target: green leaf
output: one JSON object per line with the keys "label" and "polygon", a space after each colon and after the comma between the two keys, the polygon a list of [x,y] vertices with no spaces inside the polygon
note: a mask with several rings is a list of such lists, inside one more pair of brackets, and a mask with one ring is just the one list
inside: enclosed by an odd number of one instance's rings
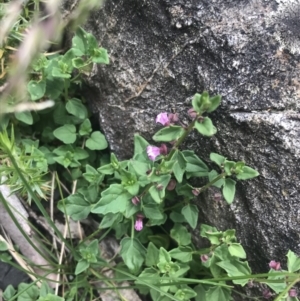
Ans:
{"label": "green leaf", "polygon": [[231,173],[234,173],[235,167],[236,166],[236,162],[227,160],[225,160],[224,165],[224,169],[228,176],[229,174],[229,176],[233,174]]}
{"label": "green leaf", "polygon": [[165,250],[162,246],[159,250],[159,255],[158,262],[161,263],[170,263],[171,261],[171,257],[167,251],[168,250]]}
{"label": "green leaf", "polygon": [[[196,286],[195,285],[194,290],[197,294],[196,298],[195,296],[195,301],[209,301],[206,298],[206,292],[203,285],[200,284]],[[220,301],[224,299],[222,299],[209,299],[211,300]]]}
{"label": "green leaf", "polygon": [[91,204],[90,204],[79,195],[77,194],[73,194],[75,195],[70,195],[67,199],[61,200],[58,203],[58,209],[63,212],[70,216],[75,221],[81,220],[86,218],[90,212],[91,210]]}
{"label": "green leaf", "polygon": [[[223,261],[215,263],[226,271],[229,277],[244,276],[249,276],[249,280],[251,277],[251,270],[248,264],[248,262],[241,262],[236,260],[234,261]],[[243,286],[247,284],[248,283],[248,279],[239,279],[237,280],[233,280],[234,285],[235,284],[239,284]]]}
{"label": "green leaf", "polygon": [[[232,300],[231,297],[231,293],[230,289],[224,287],[216,286],[212,286],[206,293],[206,300],[209,301],[228,301]],[[205,301],[204,299],[203,301]]]}
{"label": "green leaf", "polygon": [[7,301],[11,299],[12,299],[12,298],[16,292],[16,290],[12,285],[8,285],[3,293],[3,296],[4,300],[8,300]]}
{"label": "green leaf", "polygon": [[133,196],[137,195],[139,191],[139,184],[135,175],[129,172],[124,169],[120,169],[119,172],[121,175],[121,183],[125,190],[126,190]]}
{"label": "green leaf", "polygon": [[226,159],[226,158],[216,153],[210,153],[210,160],[214,162],[219,166],[221,167],[224,163]]}
{"label": "green leaf", "polygon": [[224,197],[228,204],[231,204],[233,202],[235,194],[236,188],[236,182],[233,180],[229,178],[226,178],[225,180],[225,184],[224,184],[222,192]]}
{"label": "green leaf", "polygon": [[40,296],[38,300],[36,301],[65,301],[65,299],[56,295],[49,293],[48,294],[44,296]]}
{"label": "green leaf", "polygon": [[236,257],[245,259],[246,258],[246,254],[244,249],[241,244],[237,243],[231,243],[228,248],[229,252],[231,255]]}
{"label": "green leaf", "polygon": [[221,102],[221,97],[220,95],[216,95],[216,96],[210,98],[210,100],[211,104],[209,109],[207,111],[208,113],[212,112],[217,109]]}
{"label": "green leaf", "polygon": [[7,246],[6,242],[2,241],[0,241],[0,251],[7,251],[8,250],[8,246]]}
{"label": "green leaf", "polygon": [[[218,175],[219,175],[217,171],[213,170],[211,170],[208,175],[209,179],[209,182],[213,181]],[[225,181],[225,179],[223,178],[219,180],[212,185],[219,188],[220,188],[224,185]]]}
{"label": "green leaf", "polygon": [[90,64],[90,61],[87,61],[83,59],[80,57],[76,58],[73,58],[72,60],[72,64],[74,68],[79,69],[80,69]]}
{"label": "green leaf", "polygon": [[172,169],[175,177],[178,182],[181,183],[183,179],[183,177],[186,167],[186,163],[187,163],[184,156],[183,155],[180,151],[176,150],[173,155],[171,159],[173,161],[175,161],[175,164],[174,164]]}
{"label": "green leaf", "polygon": [[36,301],[39,296],[39,290],[37,286],[30,284],[24,283],[20,283],[18,286],[18,293],[22,293],[21,294],[18,298],[18,301]]}
{"label": "green leaf", "polygon": [[[170,180],[171,176],[171,175],[167,174],[169,175],[164,175],[159,177],[159,179],[155,182],[157,182],[157,185],[155,185],[151,186],[151,187],[149,190],[149,192],[152,198],[156,203],[160,204],[163,200],[165,196],[165,190]],[[157,188],[157,186],[160,185],[160,188]]]}
{"label": "green leaf", "polygon": [[77,117],[80,119],[84,119],[87,118],[88,114],[86,107],[86,106],[83,105],[81,100],[74,98],[68,100],[66,105],[66,109],[68,113]]}
{"label": "green leaf", "polygon": [[201,237],[205,237],[210,240],[210,241],[212,245],[216,245],[220,244],[221,240],[223,237],[223,232],[217,230],[217,228],[205,224],[201,224],[200,229],[200,233]]}
{"label": "green leaf", "polygon": [[101,221],[100,226],[99,224],[99,229],[103,229],[112,227],[114,224],[119,223],[123,220],[123,215],[120,213],[117,214],[109,213],[105,215]]}
{"label": "green leaf", "polygon": [[133,168],[137,175],[146,176],[149,169],[151,169],[149,163],[146,163],[135,160],[130,160],[129,163]]}
{"label": "green leaf", "polygon": [[178,300],[187,301],[195,297],[196,297],[197,293],[193,290],[188,288],[189,289],[186,288],[182,289],[177,290],[174,296],[174,297],[178,299]]}
{"label": "green leaf", "polygon": [[108,164],[104,165],[97,169],[97,171],[98,171],[103,174],[105,175],[109,175],[113,174],[115,170],[112,166],[112,164]]}
{"label": "green leaf", "polygon": [[26,124],[31,125],[33,124],[33,119],[32,115],[30,111],[26,111],[22,112],[15,112],[14,114],[16,119]]}
{"label": "green leaf", "polygon": [[89,268],[90,264],[85,260],[80,260],[77,264],[75,270],[75,275],[78,275],[84,271]]}
{"label": "green leaf", "polygon": [[287,260],[288,271],[292,273],[293,273],[299,270],[300,268],[300,259],[295,253],[290,250],[289,250],[287,255],[288,261]]}
{"label": "green leaf", "polygon": [[46,90],[45,95],[47,95],[50,99],[55,100],[61,95],[64,88],[64,83],[61,79],[57,78],[49,77],[51,78],[46,78]]}
{"label": "green leaf", "polygon": [[184,206],[181,211],[182,215],[184,216],[186,220],[193,229],[195,229],[197,225],[198,219],[198,213],[199,211],[196,205],[193,205],[189,204],[185,206]]}
{"label": "green leaf", "polygon": [[184,246],[180,246],[179,248],[172,249],[169,253],[171,257],[182,262],[188,262],[192,261],[193,250],[189,247]]}
{"label": "green leaf", "polygon": [[78,56],[82,56],[86,54],[87,54],[87,46],[86,31],[80,27],[76,30],[76,33],[72,40],[72,47],[74,50],[76,55]]}
{"label": "green leaf", "polygon": [[145,262],[146,266],[150,267],[152,266],[156,266],[159,260],[159,251],[157,247],[151,242],[150,242],[147,249],[146,257]]}
{"label": "green leaf", "polygon": [[94,182],[98,185],[103,181],[104,177],[104,175],[99,172],[94,168],[88,164],[86,166],[86,171],[87,172],[83,173],[83,177],[90,183],[94,183]]}
{"label": "green leaf", "polygon": [[256,170],[251,168],[252,167],[244,166],[242,172],[236,175],[237,179],[242,180],[252,179],[253,178],[259,176],[259,174]]}
{"label": "green leaf", "polygon": [[196,155],[195,155],[193,151],[192,151],[184,150],[186,151],[182,151],[182,153],[184,156],[187,163],[186,164],[186,175],[188,179],[191,177],[203,177],[208,175],[208,172],[209,170],[206,164]]}
{"label": "green leaf", "polygon": [[123,260],[126,265],[132,272],[136,273],[141,267],[144,261],[145,257],[146,250],[137,239],[133,239],[126,237],[128,238],[123,238],[120,243],[121,247],[120,254]]}
{"label": "green leaf", "polygon": [[170,242],[169,236],[164,234],[158,234],[154,235],[149,235],[148,237],[149,241],[153,243],[156,247],[162,247],[166,249],[168,249]]}
{"label": "green leaf", "polygon": [[199,113],[202,113],[201,108],[201,94],[197,93],[196,93],[193,98],[192,101],[192,105],[194,110]]}
{"label": "green leaf", "polygon": [[72,124],[66,124],[56,129],[53,133],[56,138],[60,140],[66,144],[71,144],[75,142],[76,140],[76,127]]}
{"label": "green leaf", "polygon": [[109,188],[105,190],[101,193],[101,198],[99,202],[95,204],[92,210],[91,209],[92,213],[103,214],[124,212],[126,209],[127,203],[131,200],[132,196],[125,190],[124,189],[122,185],[118,184],[111,184]]}
{"label": "green leaf", "polygon": [[176,140],[183,135],[184,131],[184,129],[180,126],[169,126],[161,129],[152,137],[154,141],[158,142],[162,141],[167,142],[174,141]]}
{"label": "green leaf", "polygon": [[100,132],[98,131],[96,131],[92,133],[90,138],[86,140],[86,147],[92,150],[102,150],[107,148],[108,146],[108,144],[106,140],[104,135]]}
{"label": "green leaf", "polygon": [[46,91],[46,83],[44,80],[38,81],[30,80],[27,86],[27,89],[30,95],[32,101],[34,101],[42,98],[44,95]]}
{"label": "green leaf", "polygon": [[92,60],[94,63],[109,64],[109,57],[106,49],[101,47],[97,49],[94,49],[93,55],[92,56]]}
{"label": "green leaf", "polygon": [[163,213],[160,209],[156,204],[145,204],[143,207],[143,212],[147,218],[152,219],[162,219],[164,218],[164,214]]}
{"label": "green leaf", "polygon": [[179,246],[185,246],[190,244],[191,242],[191,235],[188,231],[187,228],[180,224],[175,224],[173,228],[171,230],[170,236],[177,242]]}
{"label": "green leaf", "polygon": [[175,223],[181,223],[186,222],[186,220],[182,214],[178,212],[174,211],[172,211],[169,217],[170,217],[171,220]]}
{"label": "green leaf", "polygon": [[206,117],[205,116],[203,120],[201,123],[197,121],[195,123],[194,128],[198,130],[198,132],[204,136],[208,136],[209,137],[214,135],[217,131],[217,130],[213,124],[210,118]]}
{"label": "green leaf", "polygon": [[[269,273],[268,280],[274,281],[278,281],[280,282],[270,282],[266,281],[265,283],[273,290],[278,294],[282,292],[286,287],[287,286],[286,281],[286,279],[284,275],[278,275],[278,271],[270,270]],[[272,275],[272,274],[276,274],[277,275]],[[280,279],[281,281],[279,281]],[[282,301],[281,299],[280,301]]]}
{"label": "green leaf", "polygon": [[146,149],[149,144],[143,137],[137,134],[135,134],[134,137],[134,156],[138,154],[145,153],[146,151]]}
{"label": "green leaf", "polygon": [[81,136],[85,136],[89,135],[92,131],[91,123],[89,119],[85,119],[83,123],[80,125],[79,130],[79,135]]}

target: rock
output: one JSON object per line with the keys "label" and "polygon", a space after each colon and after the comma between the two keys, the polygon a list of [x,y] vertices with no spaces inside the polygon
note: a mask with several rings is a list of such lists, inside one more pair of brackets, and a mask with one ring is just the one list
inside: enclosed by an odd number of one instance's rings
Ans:
{"label": "rock", "polygon": [[[149,140],[155,131],[155,116],[162,111],[177,112],[185,119],[193,94],[206,90],[223,95],[222,105],[211,117],[218,129],[218,133],[211,139],[201,138],[195,134],[186,143],[186,148],[195,150],[199,156],[208,161],[210,152],[217,152],[233,160],[243,160],[261,173],[260,177],[254,180],[238,183],[235,203],[230,206],[213,200],[214,190],[197,201],[201,214],[201,221],[215,226],[220,229],[236,228],[238,235],[248,254],[250,264],[254,271],[267,271],[270,259],[284,261],[288,248],[300,254],[299,233],[300,206],[298,199],[300,191],[300,173],[299,168],[300,150],[300,86],[299,73],[300,59],[299,0],[276,1],[272,0],[162,0],[158,1],[142,0],[108,0],[100,12],[94,12],[85,28],[96,36],[100,44],[109,50],[111,62],[109,66],[98,66],[88,81],[90,88],[86,95],[99,115],[99,121],[113,151],[122,159],[131,157],[133,133],[138,132]],[[194,237],[197,241],[197,232]]]}

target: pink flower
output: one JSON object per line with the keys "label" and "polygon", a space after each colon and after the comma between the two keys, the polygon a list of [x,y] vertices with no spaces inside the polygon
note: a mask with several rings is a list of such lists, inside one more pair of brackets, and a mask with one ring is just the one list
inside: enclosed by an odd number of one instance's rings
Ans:
{"label": "pink flower", "polygon": [[295,288],[293,288],[289,290],[289,297],[297,297],[297,292]]}
{"label": "pink flower", "polygon": [[169,116],[168,118],[168,113],[164,112],[159,114],[158,114],[156,118],[156,123],[160,123],[164,126],[168,126],[170,123]]}
{"label": "pink flower", "polygon": [[136,196],[134,196],[131,200],[134,205],[137,206],[138,204],[139,202],[140,204],[140,199]]}
{"label": "pink flower", "polygon": [[166,155],[168,153],[168,149],[166,145],[164,144],[163,143],[160,147],[152,146],[147,146],[147,154],[150,160],[155,161],[156,157],[160,155]]}
{"label": "pink flower", "polygon": [[277,262],[273,260],[269,263],[269,267],[274,270],[280,270],[281,269],[280,262]]}
{"label": "pink flower", "polygon": [[160,155],[160,148],[155,146],[147,146],[147,154],[150,160],[155,161],[156,157]]}
{"label": "pink flower", "polygon": [[143,228],[143,220],[144,216],[141,214],[137,214],[135,225],[135,227],[134,225],[136,231],[141,231]]}

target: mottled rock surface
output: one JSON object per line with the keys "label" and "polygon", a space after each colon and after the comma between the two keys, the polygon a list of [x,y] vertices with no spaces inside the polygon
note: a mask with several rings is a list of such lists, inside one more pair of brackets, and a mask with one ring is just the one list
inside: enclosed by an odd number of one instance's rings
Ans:
{"label": "mottled rock surface", "polygon": [[[222,105],[211,117],[218,129],[218,133],[212,139],[202,138],[195,134],[186,144],[187,148],[194,150],[208,161],[210,151],[217,152],[233,160],[244,160],[261,173],[260,178],[246,182],[238,182],[236,200],[232,206],[213,200],[213,190],[205,197],[197,201],[201,214],[201,221],[211,224],[221,229],[236,228],[240,240],[248,252],[250,264],[255,271],[267,271],[269,260],[274,259],[283,261],[289,248],[300,254],[299,234],[300,226],[299,180],[300,146],[300,55],[300,0],[277,1],[264,0],[107,0],[101,10],[93,13],[86,28],[94,33],[102,46],[108,49],[111,59],[111,65],[97,67],[87,82],[92,87],[86,97],[99,113],[99,121],[113,151],[121,158],[127,158],[131,155],[133,133],[137,132],[150,139],[155,129],[154,118],[161,111],[178,112],[184,119],[193,94],[206,90],[223,95]],[[197,232],[194,237],[197,241]]]}

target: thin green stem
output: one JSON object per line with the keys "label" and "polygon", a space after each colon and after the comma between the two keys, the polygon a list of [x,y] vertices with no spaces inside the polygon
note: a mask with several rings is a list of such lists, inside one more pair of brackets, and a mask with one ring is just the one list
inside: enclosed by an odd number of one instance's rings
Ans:
{"label": "thin green stem", "polygon": [[278,301],[282,300],[282,299],[295,284],[300,281],[300,277],[299,277],[295,279],[285,288],[285,290],[280,293],[275,299],[274,301]]}
{"label": "thin green stem", "polygon": [[220,174],[214,179],[210,182],[203,186],[204,187],[199,188],[199,193],[201,193],[210,187],[215,183],[219,181],[221,179],[225,178],[226,176],[226,172],[224,172]]}
{"label": "thin green stem", "polygon": [[176,150],[183,142],[193,129],[196,122],[199,116],[197,116],[190,124],[185,130],[181,137],[177,140],[172,149],[166,158],[166,161],[169,161],[172,157]]}
{"label": "thin green stem", "polygon": [[131,231],[131,239],[134,239],[134,225],[135,223],[133,215],[131,218],[132,222]]}

